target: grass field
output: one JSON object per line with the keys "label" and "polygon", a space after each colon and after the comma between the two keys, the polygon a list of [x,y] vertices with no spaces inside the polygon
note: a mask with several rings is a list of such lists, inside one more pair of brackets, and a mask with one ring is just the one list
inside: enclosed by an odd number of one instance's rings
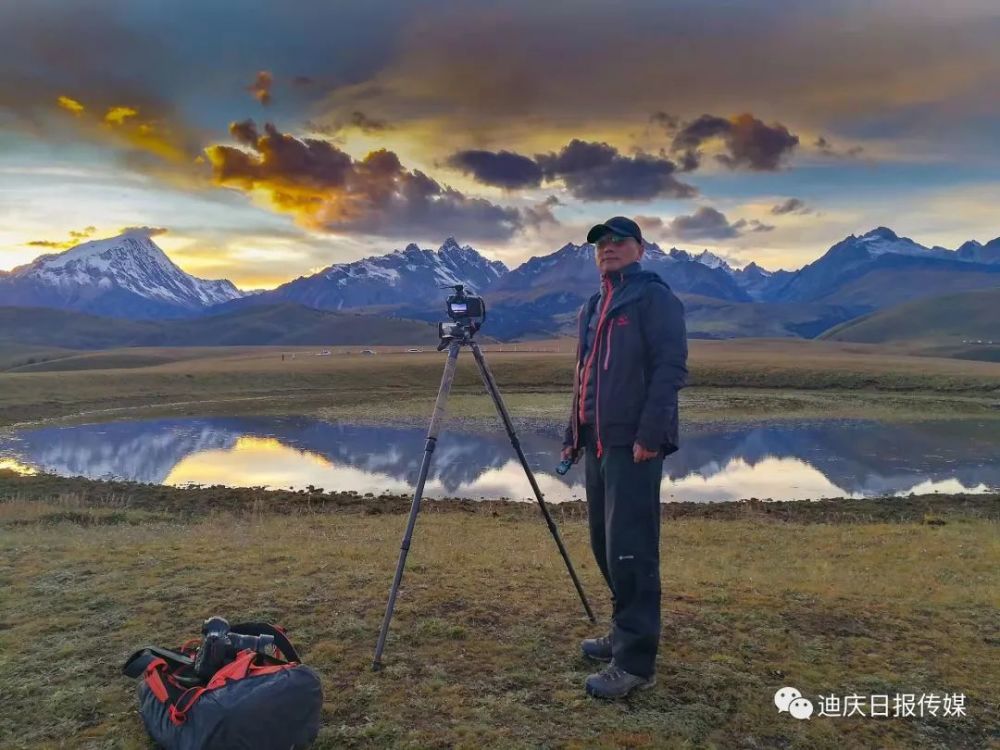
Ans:
{"label": "grass field", "polygon": [[[620,704],[604,704],[585,697],[581,683],[593,667],[578,656],[578,640],[604,628],[610,608],[587,542],[585,508],[576,502],[553,507],[563,536],[602,622],[597,629],[587,622],[545,527],[531,505],[462,501],[428,502],[419,520],[382,674],[369,671],[370,660],[403,529],[409,498],[210,487],[187,489],[0,473],[0,748],[148,748],[135,708],[134,684],[119,674],[122,659],[145,642],[171,646],[195,635],[202,619],[216,612],[234,619],[268,619],[285,625],[326,688],[320,748],[983,748],[1000,743],[1000,494],[806,502],[675,503],[663,507],[663,626],[656,687]],[[89,421],[167,414],[309,414],[336,419],[426,422],[445,356],[380,348],[377,356],[303,349],[255,349],[113,350],[50,363],[32,372],[0,372],[0,428],[49,421]],[[922,357],[859,343],[771,341],[691,342],[692,385],[681,393],[684,423],[856,416],[890,420],[1000,417],[1000,364]],[[550,351],[487,352],[514,418],[558,427],[568,411],[572,361],[568,343],[549,342]],[[773,693],[789,684],[811,699],[830,694],[963,693],[968,716],[794,719],[773,707]],[[495,418],[470,356],[464,353],[448,414],[459,421]]]}
{"label": "grass field", "polygon": [[[317,348],[286,350],[263,348],[124,349],[93,353],[47,363],[44,371],[0,373],[0,426],[57,418],[110,419],[132,414],[298,413],[350,418],[426,418],[440,379],[445,354],[380,347],[377,356],[360,355],[357,349],[333,349],[331,356],[316,356]],[[813,341],[743,340],[722,342],[691,341],[690,387],[681,392],[683,420],[700,421],[874,414],[881,418],[996,414],[1000,405],[1000,363],[914,356],[871,345]],[[515,417],[532,416],[560,423],[568,412],[573,354],[567,341],[532,344],[550,351],[499,351],[487,346],[487,358]],[[469,352],[460,357],[451,412],[458,417],[489,417],[492,410]]]}
{"label": "grass field", "polygon": [[[319,748],[509,748],[780,747],[983,748],[999,728],[998,593],[1000,497],[915,498],[889,503],[844,500],[815,503],[680,505],[665,508],[662,548],[663,626],[656,687],[620,704],[599,703],[584,696],[581,682],[593,668],[578,655],[578,639],[592,634],[544,525],[529,505],[429,503],[419,521],[381,673],[370,672],[371,655],[405,520],[405,498],[365,498],[236,490],[182,490],[0,475],[1,684],[6,686],[0,728],[4,747],[148,748],[134,708],[133,683],[118,672],[125,655],[144,643],[175,644],[195,634],[201,619],[212,613],[283,623],[323,679],[326,699]],[[967,717],[817,718],[799,722],[777,712],[771,696],[787,684],[815,700],[819,694],[963,693]],[[603,626],[610,610],[587,545],[583,510],[576,504],[557,509],[557,521]]]}

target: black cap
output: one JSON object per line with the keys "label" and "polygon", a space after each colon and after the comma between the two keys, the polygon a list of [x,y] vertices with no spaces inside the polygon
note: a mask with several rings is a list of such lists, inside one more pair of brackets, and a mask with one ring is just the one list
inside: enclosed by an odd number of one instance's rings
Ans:
{"label": "black cap", "polygon": [[641,245],[643,242],[640,227],[632,220],[622,216],[615,216],[600,224],[595,225],[588,231],[587,238],[587,243],[593,243],[605,234],[611,232],[623,236],[634,237]]}

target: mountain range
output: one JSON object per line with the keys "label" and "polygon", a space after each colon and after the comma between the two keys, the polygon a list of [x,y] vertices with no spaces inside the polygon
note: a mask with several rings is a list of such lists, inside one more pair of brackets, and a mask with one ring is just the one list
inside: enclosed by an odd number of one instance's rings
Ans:
{"label": "mountain range", "polygon": [[[435,251],[412,244],[389,253],[334,265],[262,292],[243,292],[228,281],[204,281],[181,270],[143,231],[131,231],[113,238],[83,243],[62,253],[45,255],[0,276],[0,306],[62,309],[133,321],[151,321],[247,314],[262,306],[289,314],[293,305],[324,311],[348,311],[390,318],[434,321],[443,318],[444,286],[460,283],[487,298],[489,335],[502,339],[548,337],[571,332],[577,307],[597,288],[594,245],[569,243],[547,255],[536,256],[512,270],[450,237]],[[814,337],[836,325],[885,308],[919,298],[1000,286],[1000,236],[984,244],[971,240],[954,250],[936,246],[928,248],[883,226],[861,235],[848,235],[815,261],[795,271],[766,269],[753,262],[740,269],[708,250],[696,253],[646,242],[642,266],[660,274],[685,303],[691,337],[784,336]]]}

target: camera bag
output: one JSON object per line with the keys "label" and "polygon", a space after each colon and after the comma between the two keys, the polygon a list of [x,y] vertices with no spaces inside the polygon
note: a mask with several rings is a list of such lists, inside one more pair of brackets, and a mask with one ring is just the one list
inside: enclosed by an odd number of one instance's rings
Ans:
{"label": "camera bag", "polygon": [[189,641],[175,651],[148,645],[135,653],[125,662],[124,675],[141,680],[137,688],[140,715],[148,733],[158,745],[169,750],[287,750],[306,747],[314,741],[319,731],[323,689],[319,677],[308,667],[300,663],[298,654],[282,629],[265,623],[242,623],[231,626],[230,632],[251,636],[270,635],[274,637],[275,657],[247,649],[238,652],[233,660],[225,664],[206,682],[198,678],[193,666],[200,640]]}

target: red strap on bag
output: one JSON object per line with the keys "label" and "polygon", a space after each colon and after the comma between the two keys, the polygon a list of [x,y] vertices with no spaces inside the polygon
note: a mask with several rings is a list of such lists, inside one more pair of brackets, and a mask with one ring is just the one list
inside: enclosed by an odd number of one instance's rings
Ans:
{"label": "red strap on bag", "polygon": [[212,677],[206,686],[190,688],[182,694],[175,704],[169,708],[169,718],[173,724],[180,725],[184,723],[188,713],[197,701],[205,692],[222,687],[230,680],[237,680],[251,676],[269,674],[298,665],[297,662],[275,665],[257,666],[252,663],[257,655],[254,651],[247,649],[240,652],[233,661],[220,668]]}
{"label": "red strap on bag", "polygon": [[150,662],[145,671],[145,680],[156,698],[160,701],[165,703],[168,699],[168,695],[167,690],[162,680],[159,669],[167,666],[167,662],[161,658],[157,658]]}

